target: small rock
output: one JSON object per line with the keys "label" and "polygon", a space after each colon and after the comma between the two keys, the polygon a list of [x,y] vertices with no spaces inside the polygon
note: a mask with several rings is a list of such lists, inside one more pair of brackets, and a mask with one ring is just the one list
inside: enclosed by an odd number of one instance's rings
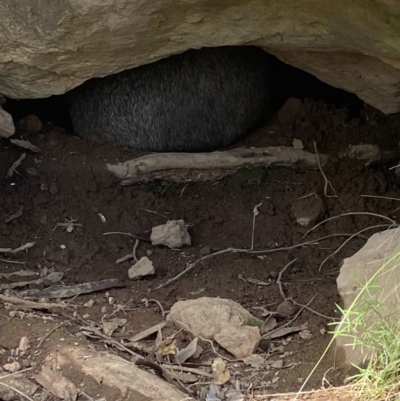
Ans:
{"label": "small rock", "polygon": [[303,148],[304,150],[304,145],[302,141],[298,139],[294,138],[292,142],[292,144],[293,148],[302,150]]}
{"label": "small rock", "polygon": [[289,300],[285,300],[279,304],[276,310],[276,311],[280,316],[285,318],[294,315],[297,309],[294,304],[290,301]]}
{"label": "small rock", "polygon": [[149,275],[153,275],[155,274],[155,270],[152,262],[147,256],[143,257],[128,270],[128,274],[129,278],[133,280],[137,280]]}
{"label": "small rock", "polygon": [[183,220],[170,220],[166,224],[157,226],[152,228],[152,232],[150,238],[153,245],[163,245],[168,247],[172,249],[180,248],[186,245],[191,246],[191,237],[187,230],[186,226]]}
{"label": "small rock", "polygon": [[7,364],[3,365],[4,370],[9,371],[7,372],[13,373],[18,372],[21,368],[21,366],[19,362],[15,361],[14,362]]}
{"label": "small rock", "polygon": [[293,214],[298,224],[306,228],[310,228],[321,221],[325,217],[326,211],[323,202],[318,198],[313,195],[306,198],[297,199],[293,206]]}
{"label": "small rock", "polygon": [[25,352],[31,347],[30,342],[28,338],[28,337],[25,336],[20,339],[19,345],[18,347],[20,351]]}
{"label": "small rock", "polygon": [[271,271],[269,274],[269,275],[272,279],[276,279],[278,277],[278,273],[275,271]]}
{"label": "small rock", "polygon": [[297,118],[302,110],[302,103],[300,99],[293,98],[289,98],[284,104],[278,112],[278,118],[279,122],[283,125],[289,126],[294,124]]}
{"label": "small rock", "polygon": [[231,326],[225,326],[221,331],[221,332],[215,335],[215,341],[232,354],[238,359],[245,358],[253,354],[253,353],[257,348],[259,344],[261,338],[260,333],[258,327],[250,326],[241,326],[237,327]]}
{"label": "small rock", "polygon": [[32,114],[33,115],[28,115],[20,119],[16,124],[16,128],[19,130],[26,132],[26,133],[35,134],[39,133],[43,129],[43,125],[41,121],[37,116]]}
{"label": "small rock", "polygon": [[200,256],[205,256],[210,254],[211,252],[211,248],[210,246],[206,246],[202,248],[201,248],[199,252]]}

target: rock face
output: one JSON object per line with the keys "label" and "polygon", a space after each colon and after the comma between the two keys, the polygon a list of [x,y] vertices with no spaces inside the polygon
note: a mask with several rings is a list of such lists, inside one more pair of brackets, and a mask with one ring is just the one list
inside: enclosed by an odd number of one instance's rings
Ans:
{"label": "rock face", "polygon": [[[344,357],[343,364],[348,366],[352,364],[359,365],[371,356],[371,345],[375,346],[378,344],[373,344],[375,337],[368,346],[363,348],[359,346],[353,347],[354,337],[361,339],[366,327],[372,332],[372,328],[375,323],[381,327],[383,323],[389,328],[391,324],[397,329],[399,320],[400,302],[398,295],[398,290],[400,283],[400,275],[398,265],[400,246],[400,230],[393,229],[375,234],[369,239],[362,249],[349,258],[345,259],[337,279],[338,290],[343,302],[343,306],[345,310],[351,309],[350,321],[357,316],[364,316],[364,321],[351,336],[346,335],[348,331],[344,330],[342,335],[337,338],[336,344],[339,349],[343,351]],[[370,284],[367,291],[362,291],[363,285],[375,276]]]}
{"label": "rock face", "polygon": [[400,3],[390,0],[368,0],[361,2],[342,0],[313,1],[273,0],[266,2],[262,0],[240,0],[207,2],[196,0],[177,2],[157,0],[145,2],[136,0],[66,0],[22,1],[4,0],[0,2],[0,93],[13,98],[37,98],[63,93],[90,78],[104,76],[160,59],[189,49],[214,46],[251,44],[261,47],[285,61],[314,74],[322,80],[332,85],[355,93],[368,103],[387,113],[399,112],[400,50]]}

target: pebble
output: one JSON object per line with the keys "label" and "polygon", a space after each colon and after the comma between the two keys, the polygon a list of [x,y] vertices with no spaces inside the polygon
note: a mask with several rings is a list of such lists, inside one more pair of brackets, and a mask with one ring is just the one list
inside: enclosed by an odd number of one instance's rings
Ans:
{"label": "pebble", "polygon": [[201,248],[199,252],[200,255],[203,256],[209,255],[211,252],[211,248],[210,246],[206,246],[202,248]]}

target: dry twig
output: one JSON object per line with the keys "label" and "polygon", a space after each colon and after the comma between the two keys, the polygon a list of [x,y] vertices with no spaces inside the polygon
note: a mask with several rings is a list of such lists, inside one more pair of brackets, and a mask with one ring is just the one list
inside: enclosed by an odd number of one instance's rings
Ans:
{"label": "dry twig", "polygon": [[[325,197],[337,197],[337,194],[331,183],[327,178],[322,168],[320,161],[319,154],[317,148],[316,142],[314,140],[313,142],[315,151],[317,159],[318,166],[321,173],[323,177],[325,182],[324,187],[324,193]],[[333,191],[334,195],[328,195],[328,187]]]}
{"label": "dry twig", "polygon": [[315,225],[315,226],[311,228],[304,234],[302,238],[306,237],[309,233],[325,223],[329,221],[337,219],[343,217],[353,215],[367,215],[381,218],[390,221],[392,225],[397,226],[396,222],[390,218],[386,216],[374,213],[368,212],[349,212],[328,218]]}
{"label": "dry twig", "polygon": [[33,247],[36,243],[36,241],[32,241],[34,242],[27,243],[19,247],[14,249],[10,248],[0,248],[0,253],[6,253],[15,254],[21,251],[29,249]]}
{"label": "dry twig", "polygon": [[261,254],[265,254],[277,252],[282,251],[287,251],[306,246],[310,245],[314,245],[326,239],[338,236],[350,236],[354,234],[349,234],[345,233],[343,234],[334,234],[328,235],[323,237],[298,244],[291,246],[269,249],[260,250],[256,250],[236,248],[227,248],[202,257],[193,262],[189,264],[187,268],[180,273],[169,280],[153,289],[153,291],[158,290],[164,287],[177,280],[184,275],[194,268],[197,264],[203,261],[218,255],[226,254],[231,252],[236,253]]}
{"label": "dry twig", "polygon": [[361,233],[372,229],[381,228],[385,227],[386,228],[390,227],[390,226],[386,224],[384,225],[377,225],[368,227],[359,231],[350,237],[345,240],[336,250],[325,258],[321,263],[319,267],[319,271],[321,271],[324,264],[332,257],[336,254],[350,241],[355,237],[361,234]]}

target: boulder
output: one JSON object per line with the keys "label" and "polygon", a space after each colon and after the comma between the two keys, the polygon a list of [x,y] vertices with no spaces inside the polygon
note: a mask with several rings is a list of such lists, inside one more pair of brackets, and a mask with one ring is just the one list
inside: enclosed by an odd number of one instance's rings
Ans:
{"label": "boulder", "polygon": [[[359,366],[369,359],[373,353],[371,346],[376,349],[379,345],[372,340],[367,347],[351,346],[362,338],[367,326],[371,332],[371,327],[375,324],[397,327],[400,313],[400,300],[398,296],[398,288],[400,284],[400,274],[397,255],[400,251],[400,230],[392,229],[374,234],[360,250],[352,256],[344,260],[337,280],[338,290],[342,299],[344,311],[351,309],[350,321],[358,316],[364,316],[363,325],[358,326],[352,333],[342,329],[342,334],[336,339],[336,345],[341,355],[341,363],[345,366],[355,365]],[[363,286],[369,282],[368,290],[363,290]]]}
{"label": "boulder", "polygon": [[135,0],[47,0],[39,2],[3,0],[0,5],[0,93],[13,98],[41,98],[55,94],[62,94],[90,78],[104,76],[147,63],[193,48],[228,45],[256,45],[275,55],[282,60],[315,75],[323,81],[356,94],[366,102],[386,113],[399,112],[400,46],[400,3],[390,0],[373,0],[366,2],[349,2],[345,0],[306,1],[256,0],[250,2],[242,0],[232,2],[218,1],[205,3],[200,0],[167,3],[161,0],[146,2]]}

